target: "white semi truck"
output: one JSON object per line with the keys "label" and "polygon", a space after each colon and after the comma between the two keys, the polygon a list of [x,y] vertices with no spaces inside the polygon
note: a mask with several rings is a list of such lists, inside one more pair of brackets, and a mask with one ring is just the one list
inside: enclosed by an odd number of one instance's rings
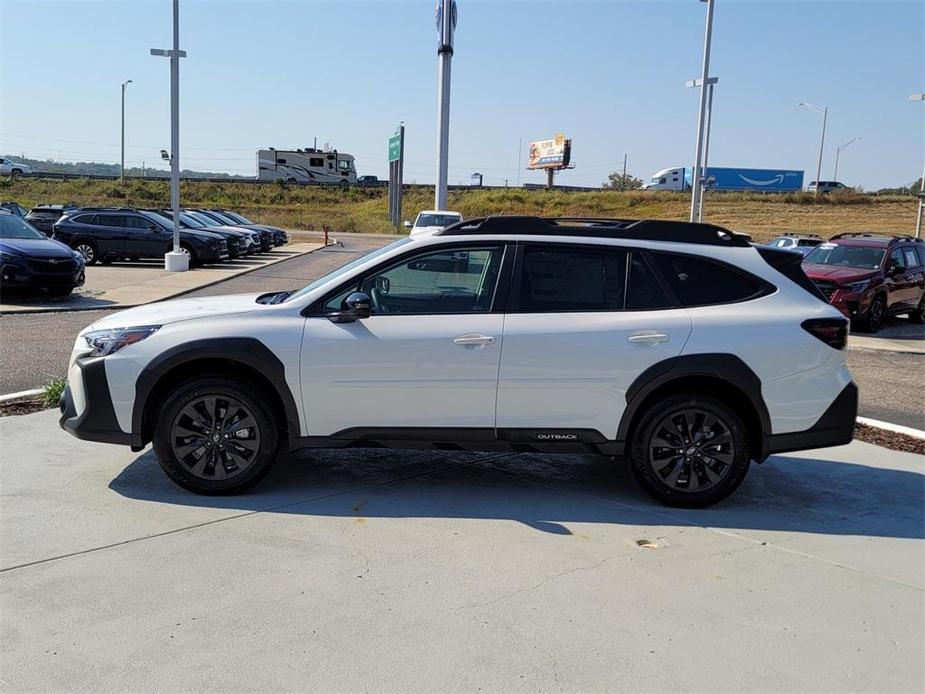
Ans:
{"label": "white semi truck", "polygon": [[353,156],[333,149],[323,149],[309,148],[293,150],[281,150],[271,148],[257,151],[257,180],[282,180],[295,183],[307,183],[348,186],[357,184],[357,173]]}

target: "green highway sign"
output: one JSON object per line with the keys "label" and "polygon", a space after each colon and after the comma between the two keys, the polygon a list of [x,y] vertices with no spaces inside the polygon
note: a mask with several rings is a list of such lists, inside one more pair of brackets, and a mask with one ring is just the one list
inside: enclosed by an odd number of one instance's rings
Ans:
{"label": "green highway sign", "polygon": [[388,143],[388,162],[398,161],[401,156],[401,138],[399,134],[396,134],[389,138]]}

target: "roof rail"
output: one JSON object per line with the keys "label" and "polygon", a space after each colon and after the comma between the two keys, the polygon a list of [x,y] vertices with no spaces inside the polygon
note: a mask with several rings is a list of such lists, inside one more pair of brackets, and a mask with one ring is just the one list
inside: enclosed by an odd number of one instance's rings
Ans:
{"label": "roof rail", "polygon": [[847,238],[868,238],[875,239],[898,240],[917,240],[921,241],[921,239],[917,239],[911,235],[905,234],[881,233],[859,232],[842,232],[831,237],[831,240]]}
{"label": "roof rail", "polygon": [[546,218],[531,216],[505,216],[501,215],[469,219],[447,227],[438,232],[437,236],[451,236],[473,234],[495,234],[563,236],[632,239],[724,246],[750,246],[748,236],[709,224],[647,219],[640,220],[574,217]]}
{"label": "roof rail", "polygon": [[812,233],[796,232],[784,232],[778,236],[786,237],[803,238],[816,238],[820,239],[823,237],[821,235]]}

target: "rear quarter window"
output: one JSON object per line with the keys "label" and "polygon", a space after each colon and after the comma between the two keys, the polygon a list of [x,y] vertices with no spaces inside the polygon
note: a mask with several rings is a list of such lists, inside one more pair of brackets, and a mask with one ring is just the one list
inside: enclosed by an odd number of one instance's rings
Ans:
{"label": "rear quarter window", "polygon": [[663,253],[653,253],[654,262],[674,292],[683,307],[692,307],[741,302],[769,293],[772,289],[769,285],[742,271],[703,258],[686,255]]}

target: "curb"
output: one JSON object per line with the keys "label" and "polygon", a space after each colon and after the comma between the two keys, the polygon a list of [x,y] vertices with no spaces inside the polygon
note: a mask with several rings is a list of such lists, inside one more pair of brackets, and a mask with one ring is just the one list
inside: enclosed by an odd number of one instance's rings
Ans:
{"label": "curb", "polygon": [[905,426],[868,418],[864,417],[857,417],[856,421],[860,424],[883,430],[901,434],[915,438],[925,440],[925,431]]}
{"label": "curb", "polygon": [[127,309],[173,299],[189,293],[255,272],[285,261],[300,257],[327,248],[321,245],[319,248],[276,259],[262,265],[244,270],[237,274],[227,277],[220,278],[192,288],[182,290],[170,295],[148,302],[136,304],[124,304],[113,306],[99,306],[64,308],[58,307],[46,307],[37,306],[33,309],[12,311],[0,309],[0,315],[30,315],[50,313],[67,313],[87,311],[113,310],[114,311]]}
{"label": "curb", "polygon": [[0,403],[2,403],[42,394],[44,389],[40,388],[35,388],[37,389],[32,389],[8,394],[0,395]]}

